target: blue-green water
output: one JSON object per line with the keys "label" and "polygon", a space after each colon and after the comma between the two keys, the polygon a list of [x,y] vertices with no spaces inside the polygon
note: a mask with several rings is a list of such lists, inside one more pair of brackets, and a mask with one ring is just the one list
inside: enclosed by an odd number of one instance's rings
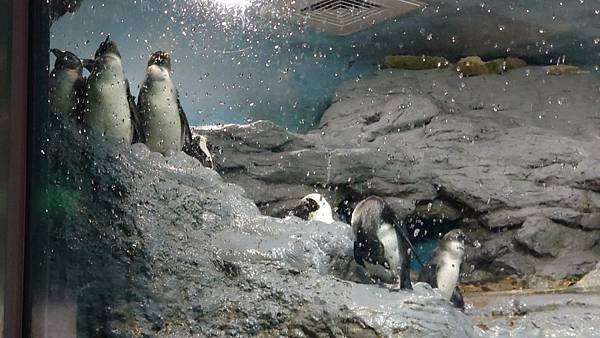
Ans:
{"label": "blue-green water", "polygon": [[[416,255],[421,259],[423,263],[427,262],[431,256],[432,252],[438,247],[439,239],[425,239],[415,244],[416,251]],[[411,270],[414,271],[419,272],[422,267],[414,256],[411,261]]]}
{"label": "blue-green water", "polygon": [[522,0],[510,3],[496,2],[464,1],[426,8],[348,36],[334,36],[301,26],[261,2],[243,9],[236,7],[209,7],[194,0],[107,0],[102,2],[85,1],[78,12],[66,15],[52,26],[51,47],[70,50],[83,57],[91,57],[106,34],[110,34],[120,47],[125,69],[135,96],[143,79],[145,64],[150,53],[158,49],[172,52],[174,60],[174,76],[180,92],[182,104],[192,124],[241,123],[259,119],[268,119],[292,130],[305,130],[316,124],[341,82],[366,76],[373,73],[386,55],[396,53],[441,55],[453,59],[476,53],[489,58],[509,54],[521,56],[534,63],[554,63],[558,59],[592,68],[600,64],[596,7],[593,1],[564,3],[533,0]]}

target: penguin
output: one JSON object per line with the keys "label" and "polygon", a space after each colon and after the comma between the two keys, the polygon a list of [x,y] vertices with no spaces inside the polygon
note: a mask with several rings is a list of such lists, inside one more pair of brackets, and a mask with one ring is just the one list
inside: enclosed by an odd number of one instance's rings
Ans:
{"label": "penguin", "polygon": [[454,306],[464,310],[464,302],[462,294],[458,286],[460,271],[460,267],[463,259],[465,248],[465,242],[471,242],[465,233],[459,229],[453,229],[443,236],[437,248],[433,253],[431,257],[420,272],[418,277],[418,281],[428,283],[434,288],[438,288],[444,297],[453,303]]}
{"label": "penguin", "polygon": [[409,241],[405,225],[400,222],[388,204],[378,196],[371,196],[358,203],[352,213],[351,222],[355,238],[354,245],[354,258],[356,262],[367,270],[373,280],[388,284],[398,284],[400,289],[412,289],[410,278],[410,249],[412,245]]}
{"label": "penguin", "polygon": [[145,78],[141,87],[138,99],[138,108],[144,133],[145,143],[151,151],[159,152],[165,154],[169,151],[182,151],[201,160],[204,156],[212,162],[212,157],[208,151],[207,144],[201,142],[198,146],[193,146],[192,136],[186,115],[180,103],[177,89],[171,78],[172,65],[170,55],[162,51],[157,51],[151,55],[147,65]]}
{"label": "penguin", "polygon": [[195,143],[200,150],[204,155],[204,159],[200,158],[202,164],[206,167],[215,168],[215,163],[214,163],[212,155],[209,149],[208,139],[205,135],[200,135],[195,138]]}
{"label": "penguin", "polygon": [[301,199],[300,204],[291,211],[291,214],[300,218],[307,220],[312,220],[319,221],[325,223],[330,224],[334,222],[332,209],[330,205],[323,196],[317,193],[311,193]]}
{"label": "penguin", "polygon": [[68,51],[62,51],[58,49],[51,49],[51,51],[56,57],[54,68],[51,73],[49,81],[49,108],[51,113],[58,114],[62,114],[80,119],[81,110],[80,103],[83,102],[82,95],[85,82],[83,75],[83,64],[79,57],[73,53]]}
{"label": "penguin", "polygon": [[105,41],[101,43],[94,56],[94,60],[84,60],[84,67],[90,71],[85,87],[83,120],[87,128],[97,133],[109,136],[130,143],[143,142],[143,135],[135,102],[135,98],[131,95],[129,83],[124,73],[121,59],[121,55],[115,42],[108,35]]}

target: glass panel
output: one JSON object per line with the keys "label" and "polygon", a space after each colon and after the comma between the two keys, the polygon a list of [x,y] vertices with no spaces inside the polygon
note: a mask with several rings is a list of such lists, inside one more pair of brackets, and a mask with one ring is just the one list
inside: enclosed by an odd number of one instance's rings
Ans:
{"label": "glass panel", "polygon": [[[0,118],[0,158],[7,159],[9,156],[9,113],[10,100],[9,91],[10,85],[9,68],[9,58],[11,31],[10,20],[2,20],[0,28],[0,49],[5,50],[5,53],[0,53],[0,93],[0,111],[3,112]],[[8,215],[7,211],[8,199],[8,173],[9,169],[7,161],[0,168],[0,224],[2,233],[5,234],[7,230],[5,226],[8,222]],[[5,303],[6,249],[6,244],[3,238],[0,244],[0,332],[4,332],[4,311]],[[6,4],[0,3],[2,12],[10,12],[12,8]]]}
{"label": "glass panel", "polygon": [[31,160],[30,270],[31,276],[30,336],[85,337],[108,336],[310,336],[594,336],[598,328],[600,239],[600,74],[600,7],[593,1],[554,2],[527,0],[508,2],[461,1],[347,0],[262,1],[258,0],[73,0],[50,1],[37,25]]}
{"label": "glass panel", "polygon": [[26,10],[23,3],[14,4],[5,1],[0,3],[0,10],[4,15],[0,23],[0,157],[1,161],[0,166],[0,337],[14,337],[21,333],[21,327],[23,280],[23,266],[25,223],[24,219],[26,198],[25,189],[26,178],[25,169],[27,153],[26,148],[27,128],[27,77],[23,75],[27,72],[27,40],[20,40],[15,38],[23,35],[26,29]]}

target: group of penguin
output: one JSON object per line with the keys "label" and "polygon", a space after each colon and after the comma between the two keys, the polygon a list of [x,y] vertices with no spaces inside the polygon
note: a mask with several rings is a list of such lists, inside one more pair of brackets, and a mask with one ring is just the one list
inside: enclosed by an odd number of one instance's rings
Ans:
{"label": "group of penguin", "polygon": [[[194,145],[187,117],[180,103],[177,89],[171,78],[171,57],[167,52],[157,51],[151,55],[146,68],[146,73],[136,102],[130,91],[129,82],[125,76],[120,54],[116,44],[107,36],[96,51],[93,59],[81,59],[71,52],[54,49],[50,50],[56,57],[55,66],[50,77],[49,103],[51,113],[65,114],[79,121],[87,131],[131,143],[144,143],[151,151],[165,154],[171,151],[183,151],[203,162],[213,164],[205,139]],[[416,252],[410,241],[406,225],[402,223],[383,199],[371,195],[358,203],[352,213],[351,224],[355,238],[353,254],[356,263],[364,268],[372,280],[396,286],[401,289],[412,289],[409,266],[411,254]],[[428,262],[423,266],[417,281],[428,283],[459,308],[464,308],[464,302],[458,285],[460,270],[466,243],[470,241],[463,231],[456,229],[445,234]],[[328,223],[334,223],[332,208],[322,195],[314,193],[304,197],[292,213],[300,218]],[[86,78],[82,75],[85,67],[91,73]]]}
{"label": "group of penguin", "polygon": [[[120,53],[115,42],[108,35],[95,52],[94,59],[81,59],[72,52],[55,49],[50,50],[56,57],[55,65],[49,79],[49,103],[50,111],[55,114],[65,114],[76,119],[89,132],[119,140],[128,143],[144,143],[151,151],[165,154],[171,151],[183,151],[201,160],[204,164],[208,163],[212,164],[212,159],[205,140],[194,145],[187,117],[180,103],[177,89],[171,78],[171,57],[167,52],[159,51],[152,54],[147,64],[145,78],[140,88],[137,103],[131,94],[129,82],[125,76]],[[82,76],[84,67],[90,74],[86,77]]]}
{"label": "group of penguin", "polygon": [[[355,261],[366,271],[372,281],[385,284],[391,284],[393,289],[412,289],[410,274],[410,263],[411,253],[414,253],[422,268],[416,281],[428,283],[433,288],[439,289],[440,293],[455,306],[463,310],[465,305],[462,294],[458,285],[461,265],[465,251],[465,243],[476,245],[461,229],[453,229],[445,234],[429,260],[424,265],[418,257],[408,235],[407,224],[399,219],[390,207],[382,198],[375,196],[369,196],[357,204],[352,213],[350,222],[354,236],[353,256]],[[297,206],[290,210],[290,214],[306,220],[312,220],[330,224],[334,222],[332,208],[323,196],[317,193],[313,193],[304,197]]]}

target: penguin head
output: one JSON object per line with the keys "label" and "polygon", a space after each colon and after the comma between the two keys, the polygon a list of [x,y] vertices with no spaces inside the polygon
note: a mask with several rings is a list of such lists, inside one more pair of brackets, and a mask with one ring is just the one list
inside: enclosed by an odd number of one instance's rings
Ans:
{"label": "penguin head", "polygon": [[465,247],[465,243],[472,243],[471,239],[460,229],[453,229],[444,235],[442,239],[447,250],[449,250],[462,257]]}
{"label": "penguin head", "polygon": [[292,210],[292,214],[303,219],[308,220],[315,220],[327,223],[332,223],[333,221],[331,206],[329,204],[323,196],[317,193],[312,193],[302,198],[299,205]]}
{"label": "penguin head", "polygon": [[55,65],[54,68],[58,70],[58,69],[65,70],[75,70],[80,72],[84,69],[81,61],[74,53],[67,51],[63,51],[56,49],[51,49],[51,51],[56,57]]}
{"label": "penguin head", "polygon": [[447,233],[443,236],[443,240],[450,241],[458,241],[462,243],[464,243],[468,241],[468,236],[460,229],[453,229]]}
{"label": "penguin head", "polygon": [[97,50],[95,54],[95,59],[100,58],[107,55],[112,54],[120,58],[121,58],[121,56],[116,44],[114,41],[110,40],[110,35],[107,35],[106,39],[100,45]]}
{"label": "penguin head", "polygon": [[162,51],[157,51],[152,54],[148,62],[148,66],[155,65],[166,68],[170,71],[171,69],[171,57],[169,53]]}

